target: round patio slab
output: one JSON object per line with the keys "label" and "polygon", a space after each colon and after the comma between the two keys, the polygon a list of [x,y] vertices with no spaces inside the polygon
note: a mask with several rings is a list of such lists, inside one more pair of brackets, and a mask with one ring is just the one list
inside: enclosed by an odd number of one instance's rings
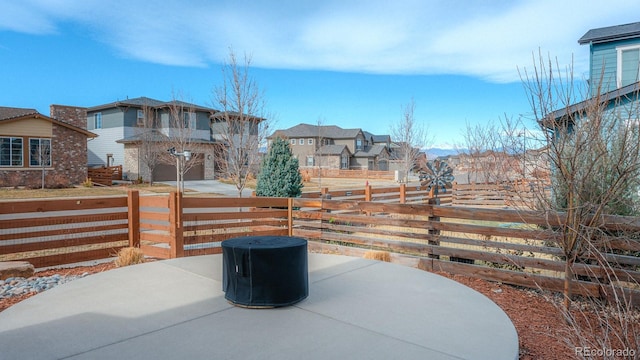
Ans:
{"label": "round patio slab", "polygon": [[309,273],[309,297],[291,306],[267,309],[252,309],[234,306],[227,301],[222,290],[222,255],[212,255],[153,262],[121,268],[93,275],[64,284],[21,302],[0,313],[0,344],[3,359],[177,359],[323,359],[338,358],[361,359],[518,359],[518,338],[514,326],[504,312],[485,296],[456,282],[428,272],[393,264],[357,258],[309,253],[308,257]]}

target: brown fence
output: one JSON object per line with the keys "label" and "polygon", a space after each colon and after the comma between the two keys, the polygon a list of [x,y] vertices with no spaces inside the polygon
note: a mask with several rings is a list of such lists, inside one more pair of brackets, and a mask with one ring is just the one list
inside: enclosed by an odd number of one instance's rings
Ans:
{"label": "brown fence", "polygon": [[113,180],[122,180],[122,165],[115,166],[94,168],[88,168],[88,178],[95,184],[106,186],[110,186],[113,184]]}
{"label": "brown fence", "polygon": [[[556,234],[549,229],[549,217],[511,210],[468,208],[413,203],[409,204],[346,200],[269,198],[183,198],[177,194],[138,197],[138,191],[130,191],[127,197],[3,202],[0,206],[0,260],[27,260],[40,267],[112,257],[122,246],[139,246],[149,257],[166,258],[220,253],[220,242],[228,238],[253,235],[293,235],[308,238],[310,250],[335,252],[359,256],[370,250],[389,251],[394,262],[433,271],[444,271],[517,285],[558,291],[562,289],[564,265],[561,250],[553,245]],[[602,267],[589,256],[574,266],[576,294],[601,297],[603,293],[599,283],[614,280],[629,288],[625,290],[640,302],[640,293],[632,287],[640,281],[640,241],[616,238],[607,243],[604,258],[611,267]],[[639,218],[607,217],[604,226],[640,232]]]}
{"label": "brown fence", "polygon": [[[398,185],[400,186],[375,188],[369,184],[362,189],[340,190],[331,190],[328,188],[322,188],[322,190],[317,192],[306,192],[301,195],[302,198],[307,198],[312,199],[319,198],[339,200],[373,201],[377,202],[396,203],[424,203],[434,196],[433,192],[426,186],[411,186],[404,184]],[[441,205],[450,204],[452,199],[452,193],[450,189],[443,193],[442,192],[438,195]]]}
{"label": "brown fence", "polygon": [[18,201],[5,201],[0,204],[0,261],[9,260],[27,260],[37,268],[113,257],[121,247],[128,245],[128,212],[128,197],[120,197],[42,200]]}
{"label": "brown fence", "polygon": [[487,207],[492,208],[519,207],[528,207],[532,208],[537,195],[548,192],[547,184],[534,179],[532,180],[523,180],[501,184],[489,183],[453,184],[452,191],[451,202],[453,206]]}
{"label": "brown fence", "polygon": [[[301,209],[293,213],[295,226],[292,234],[312,240],[310,244],[311,249],[361,256],[367,251],[377,250],[392,252],[394,261],[432,271],[442,271],[527,287],[561,291],[563,287],[564,263],[561,250],[553,245],[556,234],[546,228],[549,224],[548,218],[534,213],[525,213],[512,210],[465,208],[412,204],[388,204],[367,202],[328,200],[295,199],[293,205]],[[573,266],[576,277],[573,287],[577,294],[600,297],[605,293],[598,283],[617,279],[639,305],[640,295],[635,285],[640,281],[640,242],[631,239],[621,240],[617,239],[607,244],[604,257],[610,266],[601,267],[592,257],[587,256],[584,262]],[[611,226],[624,226],[627,230],[640,231],[640,222],[636,219],[612,217],[608,219]]]}
{"label": "brown fence", "polygon": [[362,169],[349,170],[343,169],[330,169],[324,168],[320,169],[316,168],[305,168],[300,170],[301,174],[306,177],[313,177],[342,178],[382,179],[393,180],[395,176],[395,173],[391,171],[382,171]]}

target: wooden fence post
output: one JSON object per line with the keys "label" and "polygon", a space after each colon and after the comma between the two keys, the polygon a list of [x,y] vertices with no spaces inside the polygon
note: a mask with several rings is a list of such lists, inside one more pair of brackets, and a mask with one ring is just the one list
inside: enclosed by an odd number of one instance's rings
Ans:
{"label": "wooden fence post", "polygon": [[399,188],[400,204],[405,204],[406,202],[406,184],[402,183]]}
{"label": "wooden fence post", "polygon": [[[428,201],[428,205],[436,206],[440,204],[440,199],[434,197],[433,198],[431,192]],[[440,230],[436,229],[429,229],[428,234],[434,236],[432,237],[438,238],[440,234]],[[428,219],[429,222],[439,222],[441,217],[437,216],[429,216]],[[428,245],[440,245],[440,240],[428,240]],[[436,259],[440,259],[439,255],[431,254],[430,253],[429,258]],[[433,192],[433,187],[432,190]]]}
{"label": "wooden fence post", "polygon": [[293,198],[288,198],[288,215],[287,213],[288,219],[288,236],[293,236]]}
{"label": "wooden fence post", "polygon": [[139,192],[136,190],[128,190],[127,200],[128,212],[128,231],[129,247],[140,247],[140,219]]}
{"label": "wooden fence post", "polygon": [[372,195],[371,191],[372,189],[371,185],[367,185],[365,188],[365,201],[369,202],[372,201]]}
{"label": "wooden fence post", "polygon": [[169,223],[171,239],[170,244],[170,258],[184,257],[184,246],[182,216],[182,194],[178,192],[172,192],[169,196]]}

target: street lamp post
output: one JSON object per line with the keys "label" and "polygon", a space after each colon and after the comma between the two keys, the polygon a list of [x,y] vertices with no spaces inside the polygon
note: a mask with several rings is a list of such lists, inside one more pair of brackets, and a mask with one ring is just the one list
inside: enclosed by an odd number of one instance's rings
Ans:
{"label": "street lamp post", "polygon": [[176,174],[177,188],[179,193],[185,192],[184,191],[183,176],[182,172],[183,166],[183,161],[189,161],[191,157],[191,151],[187,150],[180,152],[176,152],[175,147],[173,147],[167,150],[169,153],[176,158]]}

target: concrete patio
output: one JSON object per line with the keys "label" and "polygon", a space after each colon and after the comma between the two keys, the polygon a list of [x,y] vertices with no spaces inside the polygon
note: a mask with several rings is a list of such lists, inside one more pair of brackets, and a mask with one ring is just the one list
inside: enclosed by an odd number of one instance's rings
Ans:
{"label": "concrete patio", "polygon": [[86,277],[54,288],[24,301],[0,313],[0,344],[2,359],[321,359],[518,359],[518,338],[513,324],[501,309],[480,293],[446,278],[420,270],[377,261],[333,255],[309,254],[309,297],[293,306],[271,309],[248,309],[232,305],[225,299],[222,289],[222,255],[181,258],[126,267]]}

